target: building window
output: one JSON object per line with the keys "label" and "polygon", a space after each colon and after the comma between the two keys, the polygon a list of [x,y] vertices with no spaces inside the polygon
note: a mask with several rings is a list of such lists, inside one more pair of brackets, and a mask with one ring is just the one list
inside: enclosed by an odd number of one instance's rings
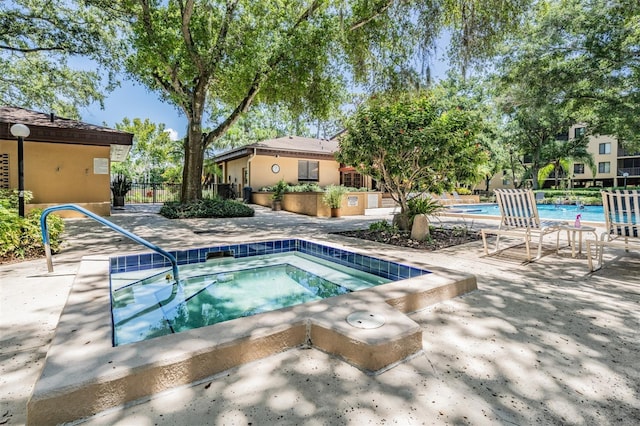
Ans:
{"label": "building window", "polygon": [[0,154],[0,188],[5,189],[9,189],[9,154],[3,153],[5,154]]}
{"label": "building window", "polygon": [[576,164],[574,164],[574,174],[584,174],[585,166],[584,164],[580,163]]}
{"label": "building window", "polygon": [[598,172],[601,173],[610,173],[610,162],[599,162],[598,165]]}
{"label": "building window", "polygon": [[599,154],[610,154],[611,152],[611,143],[600,143],[599,146]]}
{"label": "building window", "polygon": [[319,181],[319,161],[298,160],[298,181]]}
{"label": "building window", "polygon": [[363,187],[363,181],[362,176],[360,173],[352,172],[348,172],[343,174],[343,185],[347,187],[352,187],[359,188]]}
{"label": "building window", "polygon": [[585,135],[586,131],[586,127],[578,127],[574,129],[574,137],[577,138],[578,138]]}

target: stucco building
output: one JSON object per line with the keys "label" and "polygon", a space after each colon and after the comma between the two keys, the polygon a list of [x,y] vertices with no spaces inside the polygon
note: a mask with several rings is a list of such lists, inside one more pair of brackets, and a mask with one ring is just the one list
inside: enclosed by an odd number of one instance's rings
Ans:
{"label": "stucco building", "polygon": [[[53,114],[37,112],[25,109],[5,106],[0,108],[0,188],[18,188],[18,158],[16,138],[11,134],[10,129],[13,124],[19,123],[28,126],[30,134],[24,141],[24,189],[33,193],[32,201],[25,206],[27,211],[33,208],[44,208],[54,205],[70,203],[79,205],[99,215],[108,216],[110,212],[110,165],[112,161],[121,161],[125,159],[132,144],[133,134],[68,119],[57,117]],[[61,215],[73,217],[74,213],[61,212]]]}
{"label": "stucco building", "polygon": [[370,177],[361,175],[352,168],[343,166],[336,160],[334,155],[338,148],[338,139],[327,140],[294,136],[287,136],[274,139],[266,140],[227,151],[216,156],[214,160],[222,170],[222,183],[232,184],[237,193],[241,195],[243,187],[251,187],[254,191],[266,186],[271,186],[282,180],[290,184],[315,183],[323,187],[330,184],[372,188],[373,183]]}

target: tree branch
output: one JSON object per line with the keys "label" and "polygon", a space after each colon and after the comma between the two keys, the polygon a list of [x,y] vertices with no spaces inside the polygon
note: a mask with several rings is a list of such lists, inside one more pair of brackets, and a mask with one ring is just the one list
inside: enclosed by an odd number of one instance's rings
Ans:
{"label": "tree branch", "polygon": [[200,72],[201,74],[203,71],[203,65],[202,58],[199,56],[194,44],[190,29],[190,23],[194,10],[194,0],[187,0],[186,4],[180,1],[181,17],[182,15],[181,30],[185,46],[192,60]]}
{"label": "tree branch", "polygon": [[[259,92],[263,83],[274,69],[284,58],[287,52],[281,44],[264,68],[257,71],[255,75],[252,83],[244,98],[239,103],[229,116],[215,129],[206,135],[204,145],[206,149],[212,142],[224,134],[240,117],[243,113],[247,112],[253,101]],[[287,32],[285,39],[287,40],[293,36],[300,25],[311,17],[315,11],[319,8],[324,0],[313,0],[311,4],[300,16],[296,22]]]}
{"label": "tree branch", "polygon": [[46,51],[68,51],[65,47],[60,46],[44,47],[24,48],[14,47],[6,45],[0,45],[0,50],[4,50],[25,53],[30,53]]}
{"label": "tree branch", "polygon": [[[165,70],[170,77],[170,81],[155,70],[151,74],[154,80],[168,93],[177,93],[180,98],[184,98],[186,94],[184,85],[179,80],[177,74],[177,70],[175,66],[171,67],[171,62],[163,50],[158,50],[157,52],[162,61],[165,65]],[[142,8],[142,21],[145,31],[150,39],[154,39],[157,38],[153,24],[150,9],[149,0],[138,0]],[[180,105],[188,115],[188,113],[186,109],[190,107],[187,102],[181,102]]]}
{"label": "tree branch", "polygon": [[349,31],[353,31],[367,24],[375,19],[386,11],[394,2],[394,0],[390,0],[385,4],[383,4],[381,8],[373,13],[373,14],[363,19],[352,25],[349,29]]}
{"label": "tree branch", "polygon": [[211,60],[209,62],[211,66],[215,66],[219,62],[222,57],[224,50],[230,24],[233,18],[234,13],[239,2],[239,0],[235,0],[231,2],[227,2],[227,5],[224,19],[220,28],[219,34],[212,52]]}

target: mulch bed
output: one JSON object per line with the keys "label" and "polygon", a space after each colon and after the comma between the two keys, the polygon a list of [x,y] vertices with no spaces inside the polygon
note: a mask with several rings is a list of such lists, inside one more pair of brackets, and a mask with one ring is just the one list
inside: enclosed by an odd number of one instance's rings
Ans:
{"label": "mulch bed", "polygon": [[45,257],[44,249],[37,249],[33,250],[29,250],[25,252],[23,257],[16,257],[9,255],[4,255],[0,256],[0,264],[7,264],[16,263],[43,258]]}
{"label": "mulch bed", "polygon": [[394,232],[386,231],[358,230],[352,231],[336,232],[335,234],[358,238],[366,240],[384,243],[396,246],[405,247],[429,251],[433,251],[474,241],[481,239],[480,233],[476,231],[471,231],[465,228],[431,228],[429,239],[423,241],[417,240],[411,240],[409,231],[398,231]]}

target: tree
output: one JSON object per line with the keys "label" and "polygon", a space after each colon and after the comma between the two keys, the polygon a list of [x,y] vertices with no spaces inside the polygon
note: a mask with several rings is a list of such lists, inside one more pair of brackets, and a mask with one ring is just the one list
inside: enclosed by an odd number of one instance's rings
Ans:
{"label": "tree", "polygon": [[517,31],[527,19],[522,19],[523,13],[527,11],[533,2],[526,0],[443,0],[444,12],[441,16],[443,23],[451,32],[451,42],[449,53],[453,63],[459,66],[458,72],[466,79],[469,68],[474,65],[481,65],[487,60],[493,58],[496,53],[496,46],[499,46],[505,34],[511,34]]}
{"label": "tree", "polygon": [[124,118],[121,123],[116,123],[116,129],[134,134],[132,150],[126,160],[112,165],[112,173],[120,174],[134,179],[155,182],[164,181],[166,177],[175,175],[174,169],[180,169],[182,160],[180,142],[171,140],[169,133],[165,129],[165,125],[152,123],[147,119],[134,118],[132,122],[129,118]]}
{"label": "tree", "polygon": [[305,127],[301,128],[299,117],[292,117],[288,110],[278,105],[268,105],[262,104],[251,107],[247,114],[241,116],[235,124],[229,128],[229,130],[218,139],[213,147],[216,150],[224,148],[241,146],[263,140],[270,139],[295,134],[299,136],[311,136],[310,131]]}
{"label": "tree", "polygon": [[593,134],[608,134],[617,136],[631,150],[640,147],[640,54],[638,47],[640,43],[640,3],[634,0],[624,0],[613,2],[605,0],[559,0],[554,2],[541,2],[506,46],[504,58],[512,75],[524,82],[543,82],[549,94],[545,100],[568,111],[575,119],[587,124]]}
{"label": "tree", "polygon": [[118,22],[107,18],[105,13],[87,4],[82,0],[7,0],[0,3],[0,77],[0,103],[54,112],[68,117],[79,118],[78,108],[96,101],[101,102],[104,98],[103,90],[110,88],[113,81],[113,74],[108,72],[104,75],[97,71],[79,70],[69,65],[68,59],[74,55],[95,60],[98,65],[111,69],[114,64],[108,61],[119,49],[116,34]]}
{"label": "tree", "polygon": [[[262,103],[283,105],[295,116],[324,119],[339,106],[341,92],[350,77],[371,87],[382,81],[382,85],[416,58],[417,51],[433,45],[444,22],[440,19],[430,19],[458,8],[458,2],[444,2],[435,6],[432,2],[387,0],[371,1],[349,0],[325,0],[264,2],[249,0],[178,0],[160,1],[134,0],[114,4],[111,0],[90,0],[105,10],[114,10],[129,22],[128,43],[131,49],[125,60],[127,70],[139,81],[181,109],[189,122],[184,143],[185,158],[181,198],[184,202],[200,198],[204,155],[253,105]],[[497,0],[490,2],[497,27],[513,19],[512,8]],[[482,11],[484,6],[479,2],[476,7]]]}
{"label": "tree", "polygon": [[571,177],[572,172],[570,168],[573,162],[583,162],[591,169],[594,175],[596,170],[594,158],[588,149],[588,140],[586,134],[565,142],[556,142],[545,147],[541,155],[542,159],[548,163],[538,171],[537,180],[540,187],[548,177],[553,173],[555,182],[555,187],[559,189],[559,176],[561,172],[566,176]]}
{"label": "tree", "polygon": [[354,116],[348,121],[346,134],[341,138],[337,157],[338,161],[355,166],[359,172],[369,175],[382,182],[396,202],[401,206],[401,214],[408,212],[408,199],[411,192],[440,192],[451,189],[462,176],[466,177],[466,183],[476,183],[479,179],[479,166],[488,160],[486,153],[476,139],[483,127],[482,116],[476,110],[465,108],[465,99],[458,97],[445,97],[446,91],[440,88],[435,90],[413,94],[393,94],[373,97],[359,107]]}
{"label": "tree", "polygon": [[549,151],[548,147],[554,145],[559,138],[563,139],[571,125],[578,120],[577,114],[564,99],[564,87],[559,87],[548,81],[549,76],[543,71],[553,66],[554,59],[548,56],[540,56],[518,55],[514,46],[498,65],[498,76],[496,84],[497,104],[504,117],[501,133],[508,136],[509,143],[516,147],[512,150],[522,159],[526,156],[528,164],[522,163],[526,176],[531,179],[535,190],[538,186],[538,172],[550,162],[542,154]]}

